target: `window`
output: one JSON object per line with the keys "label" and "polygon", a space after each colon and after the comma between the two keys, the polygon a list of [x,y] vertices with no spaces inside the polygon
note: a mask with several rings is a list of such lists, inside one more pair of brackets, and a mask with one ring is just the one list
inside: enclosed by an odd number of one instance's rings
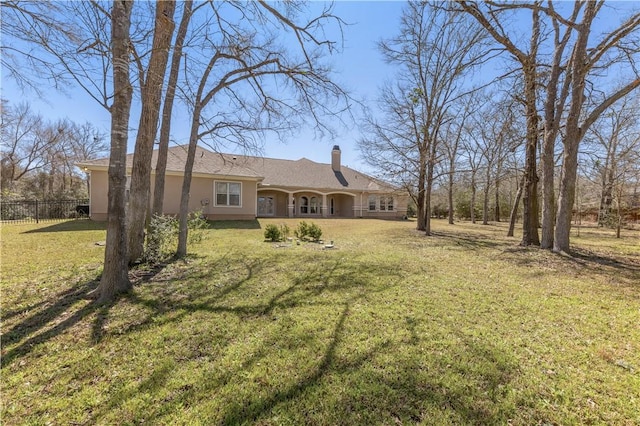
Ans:
{"label": "window", "polygon": [[300,198],[300,213],[303,214],[308,214],[309,210],[309,201],[307,197],[304,196]]}
{"label": "window", "polygon": [[215,197],[217,206],[240,206],[241,183],[237,182],[216,182],[215,187]]}
{"label": "window", "polygon": [[317,214],[318,212],[318,201],[316,197],[311,197],[310,202],[310,213],[313,214]]}
{"label": "window", "polygon": [[394,205],[393,201],[393,197],[389,196],[390,197],[381,196],[380,199],[380,210],[383,211],[387,210],[388,211],[393,211],[393,205]]}
{"label": "window", "polygon": [[375,211],[376,209],[376,196],[374,195],[369,195],[368,201],[369,203],[369,211]]}

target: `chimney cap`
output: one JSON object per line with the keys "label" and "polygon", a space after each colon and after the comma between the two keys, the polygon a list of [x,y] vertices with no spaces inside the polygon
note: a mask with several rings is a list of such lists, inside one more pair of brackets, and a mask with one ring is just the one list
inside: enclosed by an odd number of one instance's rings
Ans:
{"label": "chimney cap", "polygon": [[333,148],[333,150],[338,150],[339,152],[340,148],[339,145],[334,145]]}

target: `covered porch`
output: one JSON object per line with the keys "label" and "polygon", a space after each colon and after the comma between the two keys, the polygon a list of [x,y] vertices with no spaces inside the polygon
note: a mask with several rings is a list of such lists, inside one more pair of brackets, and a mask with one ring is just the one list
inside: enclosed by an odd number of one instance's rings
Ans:
{"label": "covered porch", "polygon": [[323,193],[318,191],[304,190],[287,191],[283,189],[262,188],[257,191],[257,217],[320,218],[350,218],[355,217],[355,195],[350,193],[338,192]]}

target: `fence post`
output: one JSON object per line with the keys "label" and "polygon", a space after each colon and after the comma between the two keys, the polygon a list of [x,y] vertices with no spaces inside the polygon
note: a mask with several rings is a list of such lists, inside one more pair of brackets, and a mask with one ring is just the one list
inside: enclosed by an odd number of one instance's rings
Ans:
{"label": "fence post", "polygon": [[38,225],[39,221],[39,212],[38,205],[38,201],[36,198],[35,203],[35,208],[36,222]]}

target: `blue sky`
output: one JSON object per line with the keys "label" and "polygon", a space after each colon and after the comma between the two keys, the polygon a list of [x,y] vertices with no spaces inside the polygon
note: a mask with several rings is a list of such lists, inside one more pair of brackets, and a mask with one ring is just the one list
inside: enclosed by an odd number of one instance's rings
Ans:
{"label": "blue sky", "polygon": [[[376,41],[393,36],[397,30],[402,9],[404,3],[397,1],[338,1],[335,5],[334,13],[350,24],[344,28],[344,48],[342,53],[334,56],[333,61],[335,65],[336,79],[356,97],[374,101],[377,95],[379,86],[392,75],[393,70],[384,63],[376,46]],[[110,122],[110,117],[107,111],[101,107],[80,89],[73,90],[70,95],[58,93],[53,89],[43,91],[46,95],[46,99],[40,99],[32,92],[22,92],[12,80],[2,76],[2,98],[7,99],[14,105],[24,101],[29,102],[33,110],[52,120],[67,118],[79,123],[90,122],[108,134]],[[275,139],[266,139],[264,156],[296,160],[303,157],[319,162],[330,162],[330,150],[336,144],[342,148],[342,164],[361,170],[366,170],[366,165],[360,161],[357,146],[359,131],[353,122],[351,129],[338,128],[339,136],[335,139],[314,139],[312,129],[300,129],[300,133],[283,143]],[[182,141],[188,140],[188,126],[179,124],[181,120],[173,120],[172,139]],[[129,140],[129,152],[133,152],[135,132]],[[135,128],[138,120],[131,118],[130,127]],[[186,111],[180,111],[175,115],[187,117]],[[177,102],[175,108],[182,108]]]}
{"label": "blue sky", "polygon": [[[376,46],[377,41],[396,35],[404,2],[396,1],[336,1],[334,12],[350,25],[344,28],[344,51],[333,57],[337,80],[357,98],[363,98],[373,105],[378,95],[378,90],[385,80],[392,78],[395,70],[385,64]],[[52,120],[68,118],[78,123],[90,122],[108,134],[110,122],[110,115],[81,89],[76,89],[70,96],[45,89],[46,99],[40,99],[32,92],[22,93],[12,80],[2,76],[1,97],[15,104],[25,101],[30,103],[33,110]],[[367,172],[371,170],[360,160],[356,144],[360,134],[357,123],[352,123],[352,129],[338,128],[339,136],[335,139],[314,139],[312,129],[301,128],[299,134],[292,137],[284,144],[275,138],[264,140],[264,156],[294,160],[304,157],[319,162],[330,162],[330,153],[332,146],[337,144],[342,148],[342,164]],[[628,16],[630,11],[640,7],[640,1],[608,2],[599,22],[603,31],[619,25],[621,19]],[[176,103],[176,107],[184,110],[174,112],[172,139],[184,143],[188,138],[188,114],[185,108]],[[134,114],[130,123],[133,130],[129,142],[129,152],[133,152],[137,119]],[[483,74],[485,78],[494,74],[496,70],[484,69]],[[558,3],[558,7],[571,6],[567,3]],[[490,64],[501,66],[503,62]],[[528,23],[521,28],[526,31]],[[139,106],[133,106],[139,111]]]}

